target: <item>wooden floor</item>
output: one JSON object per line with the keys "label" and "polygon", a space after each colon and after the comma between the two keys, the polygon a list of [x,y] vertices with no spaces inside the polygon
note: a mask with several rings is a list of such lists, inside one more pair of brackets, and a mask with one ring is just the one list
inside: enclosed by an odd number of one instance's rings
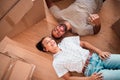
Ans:
{"label": "wooden floor", "polygon": [[110,51],[112,53],[120,53],[120,45],[119,47],[120,43],[120,39],[115,33],[112,29],[113,28],[111,28],[114,23],[119,19],[120,19],[120,9],[119,11],[120,5],[120,1],[108,0],[103,4],[107,4],[105,5],[103,5],[101,12],[100,10],[101,25],[101,29],[99,33],[97,35],[91,36],[82,37],[82,38],[80,39],[85,40],[89,42],[99,48],[105,51]]}
{"label": "wooden floor", "polygon": [[42,21],[35,25],[26,30],[18,35],[17,35],[14,37],[12,39],[27,46],[28,46],[28,50],[29,50],[35,53],[35,54],[39,54],[38,55],[46,57],[50,59],[50,57],[46,55],[49,55],[47,54],[40,54],[40,51],[37,50],[35,46],[36,45],[39,40],[40,42],[41,37],[49,35],[51,30],[51,27],[48,27],[52,25],[48,25],[47,21],[46,20],[42,20]]}
{"label": "wooden floor", "polygon": [[[120,39],[115,33],[112,29],[111,27],[113,23],[115,23],[120,17],[120,10],[119,12],[120,5],[120,1],[117,2],[117,0],[105,0],[107,1],[103,4],[107,4],[103,6],[101,12],[100,11],[101,23],[101,28],[100,32],[96,35],[90,36],[81,37],[81,40],[84,40],[89,42],[95,46],[101,49],[102,50],[106,51],[110,51],[112,53],[120,53]],[[38,51],[35,47],[36,43],[41,39],[41,37],[48,35],[50,35],[50,33],[51,29],[55,26],[54,25],[50,23],[49,24],[45,18],[44,20],[40,21],[40,22],[33,26],[21,33],[13,37],[12,39],[28,47],[27,50],[28,50],[51,61],[52,61],[52,56],[48,55],[50,54],[45,54],[42,52]],[[52,79],[48,79],[44,78],[47,77],[46,75],[42,75],[41,78],[41,80],[50,80]],[[41,65],[44,64],[40,61],[39,61]],[[45,69],[47,68],[43,68],[42,70],[44,73],[44,69]],[[49,67],[47,64],[43,66],[47,66]],[[50,74],[52,73],[48,73],[46,74]]]}

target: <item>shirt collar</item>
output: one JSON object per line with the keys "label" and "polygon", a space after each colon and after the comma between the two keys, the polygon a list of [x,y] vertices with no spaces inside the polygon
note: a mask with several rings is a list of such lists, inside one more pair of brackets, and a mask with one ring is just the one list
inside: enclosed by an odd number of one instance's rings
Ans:
{"label": "shirt collar", "polygon": [[56,57],[60,54],[62,50],[58,52],[53,55],[54,59]]}

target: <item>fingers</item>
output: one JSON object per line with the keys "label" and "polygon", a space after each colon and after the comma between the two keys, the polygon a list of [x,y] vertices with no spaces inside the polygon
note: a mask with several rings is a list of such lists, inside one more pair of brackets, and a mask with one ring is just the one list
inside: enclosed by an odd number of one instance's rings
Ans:
{"label": "fingers", "polygon": [[99,19],[99,15],[97,14],[90,14],[89,18],[88,16],[88,21],[93,24],[95,25],[99,25],[100,24]]}
{"label": "fingers", "polygon": [[110,57],[110,53],[108,52],[103,52],[101,56],[100,54],[100,58],[103,60],[108,59]]}
{"label": "fingers", "polygon": [[105,55],[106,58],[109,58],[110,57],[110,53],[107,52]]}
{"label": "fingers", "polygon": [[90,20],[94,21],[95,20],[99,18],[99,15],[97,14],[90,14]]}
{"label": "fingers", "polygon": [[100,57],[104,60],[105,58],[106,60],[106,55],[105,54]]}
{"label": "fingers", "polygon": [[89,21],[93,23],[95,19],[95,17],[91,15],[90,14]]}
{"label": "fingers", "polygon": [[102,75],[102,73],[93,73],[93,75],[97,75],[98,76]]}
{"label": "fingers", "polygon": [[106,60],[101,56],[100,56],[101,60]]}
{"label": "fingers", "polygon": [[103,80],[103,78],[102,73],[96,73],[92,74],[94,75],[94,80]]}
{"label": "fingers", "polygon": [[103,80],[103,78],[102,73],[98,73],[96,77],[96,80]]}

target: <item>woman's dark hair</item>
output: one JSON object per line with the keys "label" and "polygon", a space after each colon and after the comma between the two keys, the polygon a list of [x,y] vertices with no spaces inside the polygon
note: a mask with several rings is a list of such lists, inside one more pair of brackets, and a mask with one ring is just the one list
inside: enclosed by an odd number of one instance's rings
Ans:
{"label": "woman's dark hair", "polygon": [[36,48],[41,51],[45,52],[44,49],[44,45],[42,44],[43,40],[47,37],[43,37],[36,45]]}

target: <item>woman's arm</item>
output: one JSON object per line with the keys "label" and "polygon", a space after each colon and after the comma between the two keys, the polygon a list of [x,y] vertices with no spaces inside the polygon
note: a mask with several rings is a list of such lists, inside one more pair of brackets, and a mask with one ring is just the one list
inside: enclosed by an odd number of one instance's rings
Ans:
{"label": "woman's arm", "polygon": [[63,76],[62,77],[63,79],[68,80],[102,80],[102,78],[103,78],[101,74],[95,73],[88,77],[82,77],[74,76],[70,76],[69,72],[67,73]]}
{"label": "woman's arm", "polygon": [[89,43],[85,41],[80,41],[80,46],[84,48],[86,48],[95,52],[99,55],[102,60],[105,59],[107,59],[110,55],[110,53],[109,52],[105,52],[97,48]]}

